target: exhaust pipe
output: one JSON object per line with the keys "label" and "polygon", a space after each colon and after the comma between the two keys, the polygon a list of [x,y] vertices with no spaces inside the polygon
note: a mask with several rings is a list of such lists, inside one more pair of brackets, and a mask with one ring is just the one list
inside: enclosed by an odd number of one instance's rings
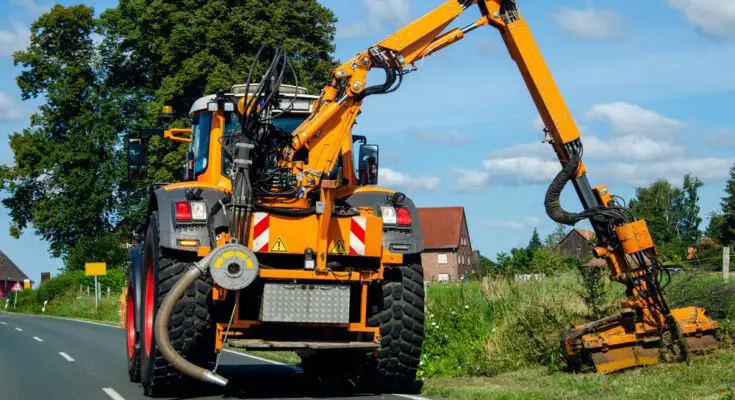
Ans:
{"label": "exhaust pipe", "polygon": [[[155,322],[154,332],[157,346],[159,350],[166,360],[175,368],[191,378],[210,383],[223,387],[227,386],[228,380],[222,376],[200,367],[184,359],[173,347],[170,342],[169,331],[169,320],[175,304],[192,284],[202,275],[203,271],[198,263],[195,266],[187,270],[183,276],[179,279],[164,300],[158,312]],[[208,263],[204,263],[206,271]]]}
{"label": "exhaust pipe", "polygon": [[[258,274],[258,261],[254,253],[248,248],[238,244],[231,243],[218,247],[208,255],[188,269],[184,274],[175,284],[163,301],[156,317],[154,325],[155,340],[159,350],[166,360],[175,368],[193,379],[214,384],[221,387],[226,387],[228,383],[227,379],[216,373],[198,366],[184,359],[173,347],[170,342],[169,329],[169,322],[171,314],[176,303],[191,285],[205,272],[210,271],[215,282],[222,287],[233,290],[237,290],[247,287],[254,281]],[[215,269],[210,269],[211,264],[215,264]]]}

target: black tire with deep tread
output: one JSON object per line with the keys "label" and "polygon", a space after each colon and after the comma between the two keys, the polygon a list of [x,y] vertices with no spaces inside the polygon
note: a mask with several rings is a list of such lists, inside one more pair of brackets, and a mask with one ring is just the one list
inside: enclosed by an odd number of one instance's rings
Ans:
{"label": "black tire with deep tread", "polygon": [[410,392],[415,389],[417,372],[419,365],[424,335],[424,300],[423,269],[420,263],[412,263],[404,266],[387,269],[385,273],[385,279],[381,284],[380,291],[370,299],[368,325],[380,327],[380,348],[377,357],[370,355],[363,368],[360,384],[360,389],[385,392]]}
{"label": "black tire with deep tread", "polygon": [[[169,324],[169,328],[171,343],[175,350],[187,360],[199,366],[209,369],[213,366],[216,356],[214,348],[215,342],[215,324],[211,312],[211,278],[200,278],[184,294],[174,307]],[[154,288],[156,309],[160,308],[163,300],[178,279],[195,260],[193,255],[161,248],[159,242],[157,212],[151,214],[146,237],[143,271],[144,280],[147,279],[148,257],[153,256],[153,261],[155,284]],[[191,382],[168,363],[155,346],[155,337],[151,345],[152,358],[147,355],[145,349],[145,329],[142,329],[141,352],[141,380],[146,395],[155,396],[174,393],[183,388],[182,384]]]}

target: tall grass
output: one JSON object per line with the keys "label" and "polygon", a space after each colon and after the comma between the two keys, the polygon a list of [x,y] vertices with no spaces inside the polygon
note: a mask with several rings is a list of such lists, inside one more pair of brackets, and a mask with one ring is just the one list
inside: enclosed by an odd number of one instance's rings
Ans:
{"label": "tall grass", "polygon": [[[562,367],[560,336],[574,325],[597,318],[601,309],[610,314],[620,311],[619,301],[623,298],[624,286],[603,279],[599,285],[593,285],[595,301],[590,303],[589,276],[586,281],[578,274],[570,274],[539,281],[515,282],[503,279],[487,279],[481,282],[448,285],[436,284],[428,287],[426,333],[421,362],[422,375],[426,377],[490,376],[531,366],[543,366],[553,371]],[[724,336],[731,336],[733,332],[731,320],[735,320],[735,283],[723,284],[721,276],[704,275],[698,276],[676,275],[666,291],[672,307],[693,305],[704,306],[723,326]]]}
{"label": "tall grass", "polygon": [[[18,293],[17,304],[12,294],[7,311],[56,316],[99,320],[112,322],[119,321],[120,294],[125,283],[125,273],[120,270],[109,270],[107,276],[100,277],[100,296],[98,305],[95,309],[93,278],[85,276],[83,272],[77,271],[67,272],[41,284],[38,289],[27,289]],[[110,297],[106,295],[108,286],[110,290]],[[47,302],[45,311],[43,311],[44,302]],[[86,293],[89,287],[89,294]]]}

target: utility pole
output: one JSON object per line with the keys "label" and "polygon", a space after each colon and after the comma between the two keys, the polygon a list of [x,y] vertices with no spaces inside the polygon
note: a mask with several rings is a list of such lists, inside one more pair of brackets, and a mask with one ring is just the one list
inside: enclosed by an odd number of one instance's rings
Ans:
{"label": "utility pole", "polygon": [[729,280],[729,274],[730,252],[730,247],[728,246],[724,246],[723,249],[723,267],[722,265],[723,277],[724,281],[726,284]]}

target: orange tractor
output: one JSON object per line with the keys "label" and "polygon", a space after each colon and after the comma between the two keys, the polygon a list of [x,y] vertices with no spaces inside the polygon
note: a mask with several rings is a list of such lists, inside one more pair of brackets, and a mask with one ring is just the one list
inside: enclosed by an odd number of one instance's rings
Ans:
{"label": "orange tractor", "polygon": [[[331,83],[316,97],[302,89],[283,49],[275,49],[259,83],[234,86],[230,93],[205,96],[191,107],[192,129],[168,129],[164,135],[174,141],[188,143],[189,151],[183,182],[155,187],[151,194],[143,243],[133,254],[125,316],[130,379],[142,382],[146,394],[154,395],[178,383],[183,375],[226,387],[228,380],[215,371],[223,345],[246,349],[295,351],[302,357],[304,370],[326,382],[349,381],[373,391],[408,391],[415,379],[423,342],[424,302],[423,274],[419,256],[424,244],[414,203],[403,193],[378,188],[378,147],[350,133],[366,97],[396,91],[407,73],[416,70],[416,62],[456,42],[475,29],[488,26],[498,30],[523,77],[546,126],[550,145],[564,167],[548,189],[545,203],[549,217],[568,226],[588,218],[599,239],[594,254],[607,260],[611,279],[627,286],[626,313],[573,328],[561,341],[571,368],[590,366],[602,372],[684,358],[689,352],[716,348],[715,333],[719,325],[698,308],[669,309],[660,288],[662,269],[645,222],[634,218],[603,186],[591,187],[582,160],[583,147],[577,127],[514,0],[450,0],[335,69]],[[139,176],[145,170],[145,148],[142,140],[132,138],[129,144],[130,176]],[[571,181],[585,210],[575,214],[561,209],[559,195]],[[480,18],[467,27],[447,30],[450,23],[467,9],[477,7]],[[367,75],[372,68],[384,71],[386,79],[381,85],[367,86]]]}

